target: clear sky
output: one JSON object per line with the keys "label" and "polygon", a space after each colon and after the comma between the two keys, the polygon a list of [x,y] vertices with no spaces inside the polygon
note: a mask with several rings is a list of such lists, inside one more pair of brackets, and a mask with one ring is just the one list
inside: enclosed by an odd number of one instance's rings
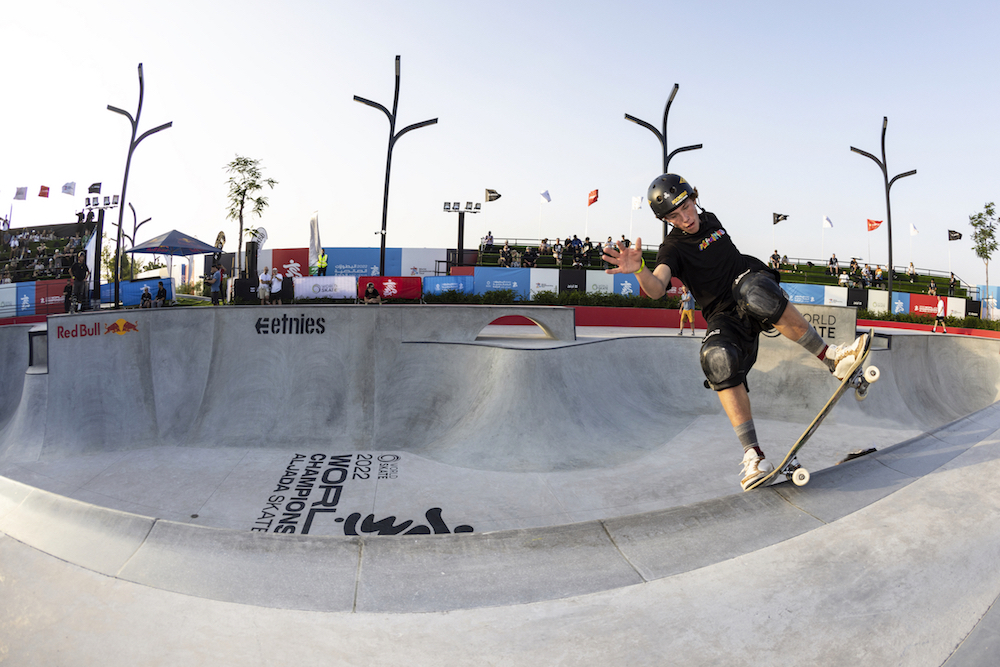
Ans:
{"label": "clear sky", "polygon": [[[625,112],[659,126],[671,87],[681,84],[667,126],[670,149],[702,142],[704,149],[675,155],[669,167],[699,187],[702,205],[718,215],[743,252],[766,258],[775,249],[792,257],[887,262],[887,226],[868,234],[865,219],[885,220],[883,176],[874,162],[849,150],[852,145],[880,157],[882,118],[889,117],[886,141],[889,175],[919,170],[892,185],[894,264],[956,272],[967,282],[984,283],[985,269],[972,250],[968,216],[1000,198],[1000,57],[1000,4],[990,0],[971,2],[671,2],[260,2],[255,0],[154,3],[102,0],[87,3],[39,0],[3,4],[4,90],[0,147],[0,206],[16,227],[74,221],[92,182],[103,182],[102,196],[120,192],[130,133],[128,120],[106,109],[109,104],[134,113],[138,102],[137,65],[142,62],[146,87],[139,133],[172,120],[173,127],[144,139],[133,156],[127,194],[144,225],[139,242],[175,228],[211,243],[222,230],[235,251],[237,224],[226,220],[226,163],[238,155],[261,159],[265,174],[279,182],[258,225],[267,229],[270,247],[306,247],[309,217],[318,210],[323,246],[378,246],[389,122],[381,112],[353,101],[355,94],[392,107],[395,55],[403,57],[397,129],[434,117],[440,122],[402,136],[393,151],[387,239],[389,247],[455,247],[458,217],[441,211],[445,200],[483,202],[485,187],[503,195],[466,220],[466,246],[472,248],[488,229],[498,238],[641,236],[644,244],[658,244],[661,227],[646,207],[632,212],[632,202],[662,170],[660,147],[652,132],[624,120]],[[17,186],[28,186],[28,201],[12,201]],[[69,180],[77,183],[75,198],[59,192]],[[962,241],[946,242],[948,228],[964,233]],[[772,226],[773,212],[789,214],[788,221]],[[588,208],[587,194],[598,188],[600,201]],[[41,185],[52,188],[49,200],[37,197]]]}

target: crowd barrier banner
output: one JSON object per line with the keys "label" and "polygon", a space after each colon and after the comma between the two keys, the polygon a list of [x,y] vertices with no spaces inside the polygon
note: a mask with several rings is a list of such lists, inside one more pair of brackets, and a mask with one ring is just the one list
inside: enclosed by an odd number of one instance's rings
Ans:
{"label": "crowd barrier banner", "polygon": [[10,284],[0,284],[0,318],[11,318],[17,316],[17,285],[12,283]]}
{"label": "crowd barrier banner", "polygon": [[[892,314],[905,314],[910,312],[911,295],[908,293],[904,293],[894,292],[892,295]],[[935,306],[935,313],[936,311],[936,304]]]}
{"label": "crowd barrier banner", "polygon": [[937,304],[938,296],[911,294],[910,297],[909,312],[914,314],[936,316],[937,312]]}
{"label": "crowd barrier banner", "polygon": [[641,296],[641,291],[638,279],[634,274],[613,274],[613,289],[614,293],[624,296]]}
{"label": "crowd barrier banner", "polygon": [[359,299],[363,299],[365,291],[369,282],[373,284],[383,299],[420,299],[422,295],[422,281],[420,277],[398,277],[362,276],[357,278],[356,289],[356,295]]}
{"label": "crowd barrier banner", "polygon": [[16,316],[24,316],[35,315],[36,291],[34,282],[23,282],[21,283],[16,283],[17,295],[17,299]]}
{"label": "crowd barrier banner", "polygon": [[475,294],[481,295],[491,291],[502,290],[513,290],[520,300],[529,300],[531,282],[530,275],[531,269],[496,268],[492,267],[477,267],[475,271]]}
{"label": "crowd barrier banner", "polygon": [[967,309],[966,300],[956,297],[949,297],[945,299],[946,303],[946,314],[948,317],[963,318],[966,316]]}
{"label": "crowd barrier banner", "polygon": [[611,293],[614,289],[614,276],[607,274],[602,271],[587,271],[587,286],[586,288],[588,293]]}
{"label": "crowd barrier banner", "polygon": [[293,278],[295,299],[318,299],[322,298],[337,299],[355,299],[357,295],[357,279],[352,276],[310,276]]}
{"label": "crowd barrier banner", "polygon": [[883,290],[868,290],[868,309],[872,312],[876,312],[885,313],[889,312],[889,306],[888,293]]}
{"label": "crowd barrier banner", "polygon": [[[167,302],[173,301],[175,293],[173,279],[150,278],[136,281],[124,281],[119,284],[119,297],[124,307],[140,306],[141,300],[141,295],[144,287],[148,287],[154,300],[159,287],[158,283],[162,281],[167,291]],[[106,303],[114,303],[114,283],[102,283],[100,288],[101,302]]]}
{"label": "crowd barrier banner", "polygon": [[824,292],[824,305],[833,306],[839,306],[843,307],[848,305],[848,288],[839,286],[826,286]]}
{"label": "crowd barrier banner", "polygon": [[558,294],[559,290],[560,276],[560,271],[557,269],[541,268],[530,268],[530,298],[534,299],[536,294],[543,292],[552,292]]}
{"label": "crowd barrier banner", "polygon": [[[447,260],[447,250],[440,248],[402,248],[401,253],[401,270],[394,275],[429,277],[435,276],[436,262]],[[467,250],[466,253],[473,253],[474,251]]]}
{"label": "crowd barrier banner", "polygon": [[824,305],[825,299],[825,291],[824,286],[803,284],[783,283],[782,286],[788,296],[790,302],[798,304],[817,305]]}
{"label": "crowd barrier banner", "polygon": [[474,290],[474,277],[471,275],[454,275],[441,277],[428,276],[423,278],[423,290],[424,294],[433,294],[437,295],[448,292],[454,292],[462,294],[472,294]]}
{"label": "crowd barrier banner", "polygon": [[854,307],[859,309],[868,310],[868,290],[861,288],[848,288],[847,306]]}
{"label": "crowd barrier banner", "polygon": [[402,274],[402,248],[387,248],[385,253],[386,265],[384,272],[379,270],[381,248],[324,248],[328,256],[328,263],[327,276],[366,276],[383,274],[387,276],[398,276]]}

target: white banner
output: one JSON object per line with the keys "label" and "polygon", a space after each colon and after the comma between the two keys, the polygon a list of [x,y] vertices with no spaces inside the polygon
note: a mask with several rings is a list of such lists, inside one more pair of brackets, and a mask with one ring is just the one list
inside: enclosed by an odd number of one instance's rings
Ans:
{"label": "white banner", "polygon": [[964,319],[966,315],[966,306],[965,299],[954,297],[946,297],[946,316]]}
{"label": "white banner", "polygon": [[[447,250],[442,248],[402,248],[401,253],[401,271],[400,276],[435,276],[436,261],[445,261],[447,257]],[[444,270],[445,265],[441,264],[441,269]]]}
{"label": "white banner", "polygon": [[357,297],[357,278],[352,276],[311,276],[309,277],[297,277],[293,279],[294,285],[294,294],[296,299],[317,299],[321,298],[340,299],[353,299]]}
{"label": "white banner", "polygon": [[533,300],[538,292],[549,291],[559,294],[559,269],[535,268],[530,268],[530,295]]}
{"label": "white banner", "polygon": [[824,292],[824,305],[833,306],[847,306],[847,302],[848,288],[837,286],[826,286]]}

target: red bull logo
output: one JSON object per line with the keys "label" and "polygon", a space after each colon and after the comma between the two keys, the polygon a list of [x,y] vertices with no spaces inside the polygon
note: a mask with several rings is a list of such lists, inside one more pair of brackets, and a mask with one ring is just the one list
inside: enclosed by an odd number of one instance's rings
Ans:
{"label": "red bull logo", "polygon": [[119,335],[123,335],[129,332],[138,331],[138,328],[135,323],[129,322],[123,319],[119,319],[105,326],[105,334],[109,334],[114,333]]}

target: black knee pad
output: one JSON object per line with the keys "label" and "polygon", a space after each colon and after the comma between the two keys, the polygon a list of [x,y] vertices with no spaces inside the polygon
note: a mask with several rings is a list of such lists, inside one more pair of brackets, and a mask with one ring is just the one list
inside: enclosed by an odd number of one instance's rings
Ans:
{"label": "black knee pad", "polygon": [[713,339],[710,335],[701,348],[700,359],[703,372],[707,378],[709,387],[717,391],[727,389],[743,383],[745,378],[741,365],[741,354],[739,348],[730,341]]}
{"label": "black knee pad", "polygon": [[773,277],[767,272],[748,272],[742,274],[735,280],[733,288],[734,296],[740,309],[768,327],[778,322],[788,303],[787,296]]}

